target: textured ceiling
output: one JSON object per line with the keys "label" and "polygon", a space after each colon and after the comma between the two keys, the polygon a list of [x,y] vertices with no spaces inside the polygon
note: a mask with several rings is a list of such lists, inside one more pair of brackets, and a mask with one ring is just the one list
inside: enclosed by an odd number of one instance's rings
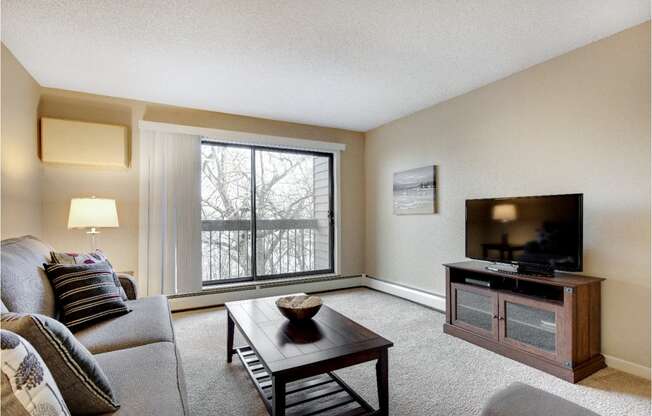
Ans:
{"label": "textured ceiling", "polygon": [[188,107],[364,131],[491,82],[649,19],[650,3],[646,0],[398,0],[296,0],[292,1],[248,0],[95,0],[73,1],[2,0],[2,40],[41,85]]}

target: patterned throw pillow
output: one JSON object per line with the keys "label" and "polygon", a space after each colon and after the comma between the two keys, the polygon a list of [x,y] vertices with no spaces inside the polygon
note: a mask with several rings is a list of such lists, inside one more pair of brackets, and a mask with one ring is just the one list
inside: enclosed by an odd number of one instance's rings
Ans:
{"label": "patterned throw pillow", "polygon": [[[97,249],[95,251],[88,253],[72,253],[50,252],[51,258],[51,262],[57,264],[93,264],[105,262],[112,268],[112,265],[104,253],[101,250]],[[118,277],[114,273],[114,280],[119,290],[123,300],[128,300],[126,293],[122,287]]]}
{"label": "patterned throw pillow", "polygon": [[125,303],[115,282],[116,276],[111,267],[105,262],[100,263],[67,265],[57,264],[44,264],[45,270],[54,290],[57,304],[61,312],[61,321],[73,331],[81,329],[94,323],[128,313],[130,310]]}
{"label": "patterned throw pillow", "polygon": [[62,397],[71,413],[75,415],[86,415],[102,413],[108,413],[116,411],[119,407],[106,376],[91,353],[85,348],[65,326],[56,320],[43,315],[29,314],[6,313],[1,316],[2,329],[10,331],[19,335],[29,342],[42,358],[57,384]]}
{"label": "patterned throw pillow", "polygon": [[3,415],[58,416],[69,416],[70,414],[50,371],[36,350],[24,339],[18,335],[9,331],[0,330],[0,347],[2,351],[1,362],[1,411]]}
{"label": "patterned throw pillow", "polygon": [[63,264],[91,264],[103,262],[106,262],[110,264],[105,254],[101,250],[97,249],[95,251],[88,253],[71,253],[53,252],[55,251],[50,252],[52,263]]}

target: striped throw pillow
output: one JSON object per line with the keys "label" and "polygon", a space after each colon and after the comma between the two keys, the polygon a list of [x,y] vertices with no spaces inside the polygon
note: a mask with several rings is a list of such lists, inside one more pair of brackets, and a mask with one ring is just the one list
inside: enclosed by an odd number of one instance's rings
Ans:
{"label": "striped throw pillow", "polygon": [[[3,330],[10,331],[24,338],[38,353],[51,373],[70,413],[74,415],[87,415],[113,413],[120,407],[112,390],[109,380],[93,355],[79,342],[68,328],[60,322],[44,315],[32,314],[5,313],[0,316],[0,323]],[[38,413],[46,415],[50,413]]]}
{"label": "striped throw pillow", "polygon": [[73,332],[100,321],[109,319],[130,312],[121,295],[111,266],[106,263],[64,265],[60,264],[44,264],[46,273],[54,289],[56,300],[61,313],[61,321]]}
{"label": "striped throw pillow", "polygon": [[[94,264],[103,262],[107,263],[109,267],[113,267],[108,259],[101,250],[97,249],[93,252],[81,254],[77,253],[69,253],[51,252],[51,263],[58,264]],[[114,273],[114,278],[115,282],[118,287],[123,300],[128,300],[126,293],[122,287],[118,277]]]}

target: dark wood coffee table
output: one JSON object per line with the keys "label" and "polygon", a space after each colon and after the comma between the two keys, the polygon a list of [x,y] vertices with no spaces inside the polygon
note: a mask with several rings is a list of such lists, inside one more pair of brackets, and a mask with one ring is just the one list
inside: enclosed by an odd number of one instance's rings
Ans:
{"label": "dark wood coffee table", "polygon": [[[227,362],[231,363],[233,354],[237,354],[262,398],[268,410],[273,416],[288,415],[320,415],[324,414],[342,416],[375,415],[388,416],[388,349],[394,344],[325,305],[312,320],[299,324],[292,323],[282,316],[274,304],[277,297],[266,298],[225,303],[228,314],[227,339]],[[375,410],[336,375],[332,371],[376,359],[376,375],[379,403],[379,409]],[[240,331],[249,345],[237,348],[233,347],[235,325]]]}

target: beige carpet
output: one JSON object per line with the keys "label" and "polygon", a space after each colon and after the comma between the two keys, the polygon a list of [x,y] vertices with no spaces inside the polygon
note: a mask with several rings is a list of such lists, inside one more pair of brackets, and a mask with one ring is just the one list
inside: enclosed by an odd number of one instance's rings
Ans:
{"label": "beige carpet", "polygon": [[[603,416],[650,416],[650,382],[612,369],[604,369],[575,386],[542,372],[442,333],[443,314],[398,298],[367,289],[352,289],[322,294],[326,304],[393,341],[396,346],[390,350],[390,415],[439,415],[443,416],[478,415],[483,404],[495,391],[515,381],[520,381],[543,389],[588,408]],[[225,361],[226,327],[224,308],[211,308],[197,311],[174,313],[173,320],[187,379],[191,416],[225,415],[262,416],[267,414],[261,400],[236,357],[230,366]],[[375,367],[371,362],[337,372],[372,404],[376,405]]]}

